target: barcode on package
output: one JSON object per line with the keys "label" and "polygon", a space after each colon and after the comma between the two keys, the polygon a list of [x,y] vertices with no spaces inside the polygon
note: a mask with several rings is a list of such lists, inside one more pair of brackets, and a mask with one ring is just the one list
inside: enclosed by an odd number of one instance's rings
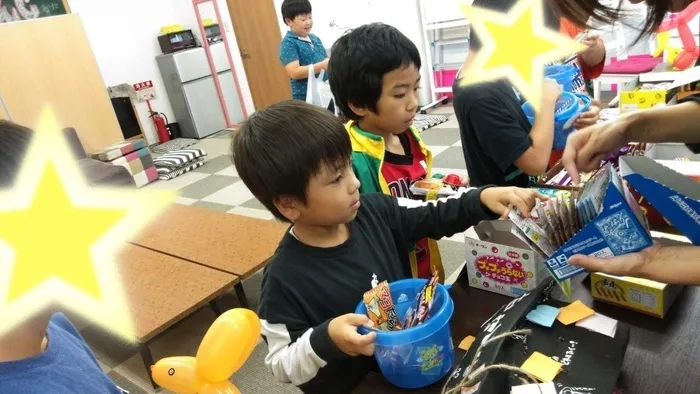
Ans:
{"label": "barcode on package", "polygon": [[652,309],[657,309],[657,296],[654,294],[633,289],[629,289],[628,292],[631,301],[645,306],[646,307]]}
{"label": "barcode on package", "polygon": [[558,281],[565,280],[578,274],[584,271],[584,269],[580,267],[574,266],[569,265],[566,255],[562,254],[554,258],[549,259],[545,262],[550,271]]}

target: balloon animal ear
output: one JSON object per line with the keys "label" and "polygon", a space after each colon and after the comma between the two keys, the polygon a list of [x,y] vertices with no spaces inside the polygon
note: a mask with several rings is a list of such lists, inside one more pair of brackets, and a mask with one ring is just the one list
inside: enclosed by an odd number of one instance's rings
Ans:
{"label": "balloon animal ear", "polygon": [[198,375],[208,381],[215,382],[227,379],[241,367],[249,357],[257,343],[261,330],[260,322],[256,314],[252,310],[241,308],[236,308],[223,313],[212,325],[203,339],[197,353],[197,369]]}

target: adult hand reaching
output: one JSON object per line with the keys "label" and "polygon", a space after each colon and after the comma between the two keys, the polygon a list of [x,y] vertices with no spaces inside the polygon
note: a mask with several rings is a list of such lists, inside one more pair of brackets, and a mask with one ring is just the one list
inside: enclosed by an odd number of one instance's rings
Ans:
{"label": "adult hand reaching", "polygon": [[579,255],[572,256],[569,260],[570,265],[580,266],[591,272],[599,272],[617,276],[628,276],[652,280],[667,284],[700,285],[700,247],[694,246],[667,246],[660,244],[656,244],[648,248],[636,253],[602,259]]}
{"label": "adult hand reaching", "polygon": [[597,169],[600,165],[602,160],[612,153],[618,150],[628,142],[626,135],[626,131],[627,125],[624,119],[618,118],[617,120],[603,123],[592,126],[573,132],[568,136],[566,146],[562,158],[562,163],[576,185],[580,182],[579,171],[589,172]]}

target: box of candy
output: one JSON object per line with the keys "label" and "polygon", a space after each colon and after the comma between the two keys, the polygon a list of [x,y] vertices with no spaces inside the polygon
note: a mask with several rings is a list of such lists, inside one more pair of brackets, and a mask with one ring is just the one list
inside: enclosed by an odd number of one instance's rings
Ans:
{"label": "box of candy", "polygon": [[481,289],[513,297],[518,297],[536,287],[550,276],[543,262],[542,256],[534,252],[527,239],[521,236],[513,223],[506,220],[483,221],[475,227],[478,239],[465,236],[466,250],[466,269],[469,280],[470,286]]}

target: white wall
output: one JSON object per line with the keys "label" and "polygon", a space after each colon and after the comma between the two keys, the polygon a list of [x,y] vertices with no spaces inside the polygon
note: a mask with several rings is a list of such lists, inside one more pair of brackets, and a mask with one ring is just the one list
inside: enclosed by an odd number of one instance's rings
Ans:
{"label": "white wall", "polygon": [[[103,78],[108,87],[125,83],[131,84],[152,79],[156,89],[156,99],[151,102],[154,111],[163,112],[172,123],[174,118],[154,56],[161,54],[157,39],[161,26],[177,23],[177,17],[173,9],[171,0],[122,0],[116,1],[68,0],[71,11],[80,15]],[[137,103],[136,108],[148,142],[157,143],[157,133],[149,117],[146,103]],[[126,20],[133,21],[133,27],[127,27]]]}
{"label": "white wall", "polygon": [[[421,74],[424,81],[420,95],[420,102],[422,106],[431,102],[428,79],[432,77],[431,66],[426,64],[424,37],[419,11],[418,0],[359,0],[352,2],[341,0],[312,0],[314,25],[313,31],[322,41],[325,47],[329,48],[344,32],[343,28],[354,28],[367,23],[380,22],[394,26],[414,42],[420,52],[423,65],[421,69]],[[274,0],[280,25],[280,29],[283,35],[287,33],[288,27],[283,23],[281,13],[281,5],[283,0]],[[339,28],[329,27],[333,20]]]}

